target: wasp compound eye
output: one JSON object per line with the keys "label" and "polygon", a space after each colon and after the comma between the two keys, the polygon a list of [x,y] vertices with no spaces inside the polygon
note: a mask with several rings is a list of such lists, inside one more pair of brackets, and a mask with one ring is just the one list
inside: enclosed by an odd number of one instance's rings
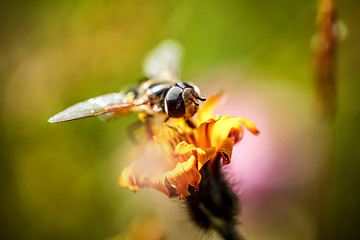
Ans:
{"label": "wasp compound eye", "polygon": [[184,116],[185,114],[185,106],[182,94],[184,90],[175,84],[174,86],[170,88],[165,97],[164,105],[165,111],[168,115],[170,117],[175,118],[179,118]]}

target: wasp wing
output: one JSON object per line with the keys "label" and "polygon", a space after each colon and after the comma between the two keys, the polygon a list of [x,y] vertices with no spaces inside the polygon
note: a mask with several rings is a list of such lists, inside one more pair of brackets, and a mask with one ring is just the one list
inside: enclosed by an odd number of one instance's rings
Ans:
{"label": "wasp wing", "polygon": [[181,66],[183,55],[183,48],[181,44],[176,41],[172,40],[164,40],[157,45],[146,57],[143,65],[143,69],[146,77],[166,80],[178,80],[180,74]]}
{"label": "wasp wing", "polygon": [[126,95],[119,93],[112,93],[108,94],[89,99],[85,101],[81,102],[69,107],[63,111],[55,115],[48,120],[48,122],[63,122],[95,116],[107,113],[118,113],[130,111],[132,108],[143,105],[147,103],[147,101],[140,99],[136,99],[130,102],[126,101]]}

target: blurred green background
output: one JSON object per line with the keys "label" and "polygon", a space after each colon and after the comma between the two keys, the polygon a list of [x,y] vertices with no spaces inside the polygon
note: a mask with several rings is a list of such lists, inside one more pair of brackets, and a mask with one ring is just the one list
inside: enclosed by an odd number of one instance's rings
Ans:
{"label": "blurred green background", "polygon": [[[273,187],[266,188],[267,195],[241,193],[244,200],[243,233],[249,239],[316,239],[317,226],[316,219],[318,174],[322,168],[322,146],[316,135],[317,124],[322,124],[315,119],[311,41],[315,28],[318,1],[253,1],[247,0],[233,1],[110,1],[35,1],[4,1],[0,2],[0,120],[1,158],[0,239],[126,239],[152,239],[215,238],[195,228],[187,219],[186,210],[178,200],[171,200],[154,190],[143,190],[136,194],[117,186],[117,179],[123,167],[128,164],[127,154],[132,145],[125,135],[126,127],[137,119],[133,114],[110,123],[89,119],[60,124],[48,124],[47,119],[52,115],[77,102],[99,95],[115,91],[142,78],[142,59],[162,39],[173,38],[182,42],[186,50],[182,79],[197,83],[206,95],[210,95],[220,88],[229,93],[226,113],[242,116],[241,112],[248,113],[246,117],[257,124],[262,133],[255,141],[254,148],[263,153],[252,157],[274,159],[271,166],[277,168],[275,155],[282,159],[282,170],[271,178],[278,178],[280,183]],[[337,11],[341,20],[344,40],[339,44],[337,74],[337,110],[334,127],[335,145],[329,196],[331,208],[329,218],[333,221],[334,239],[352,239],[358,232],[360,194],[358,185],[360,162],[358,127],[360,120],[359,95],[360,83],[358,74],[360,58],[358,1],[343,0],[337,2]],[[281,178],[289,170],[302,169],[291,178],[296,184],[283,186]],[[242,161],[250,161],[251,157],[244,156]],[[238,181],[247,181],[239,175]]]}

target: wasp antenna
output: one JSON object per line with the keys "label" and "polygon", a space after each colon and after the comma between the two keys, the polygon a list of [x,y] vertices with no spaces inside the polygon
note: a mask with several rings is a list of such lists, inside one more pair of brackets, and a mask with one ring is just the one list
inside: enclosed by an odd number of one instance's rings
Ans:
{"label": "wasp antenna", "polygon": [[202,101],[205,101],[207,99],[204,97],[198,97],[196,98]]}
{"label": "wasp antenna", "polygon": [[199,106],[199,103],[194,100],[192,100],[195,105],[198,106]]}

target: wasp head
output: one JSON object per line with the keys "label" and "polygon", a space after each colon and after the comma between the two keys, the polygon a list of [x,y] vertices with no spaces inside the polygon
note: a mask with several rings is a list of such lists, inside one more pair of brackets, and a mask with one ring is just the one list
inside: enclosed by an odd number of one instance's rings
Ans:
{"label": "wasp head", "polygon": [[179,118],[183,117],[187,119],[193,116],[197,112],[199,104],[196,100],[204,101],[207,100],[203,97],[200,97],[200,93],[198,87],[192,84],[184,83],[177,83],[169,89],[165,97],[164,104],[165,111],[169,117],[175,118]]}

